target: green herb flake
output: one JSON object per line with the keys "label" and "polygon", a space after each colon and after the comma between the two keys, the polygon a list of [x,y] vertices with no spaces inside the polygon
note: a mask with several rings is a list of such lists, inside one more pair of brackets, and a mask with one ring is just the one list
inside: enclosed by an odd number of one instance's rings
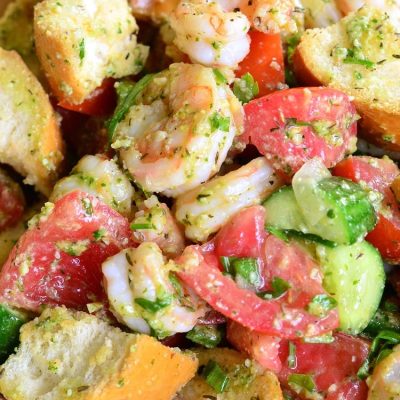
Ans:
{"label": "green herb flake", "polygon": [[315,296],[308,305],[307,307],[307,311],[311,314],[321,317],[326,316],[326,314],[337,306],[337,301],[332,297],[325,294],[321,294]]}
{"label": "green herb flake", "polygon": [[103,239],[106,235],[107,231],[103,228],[100,229],[93,232],[93,236],[96,241],[99,241]]}
{"label": "green herb flake", "polygon": [[223,84],[227,84],[228,82],[224,74],[218,68],[214,68],[213,71],[217,84],[221,85]]}
{"label": "green herb flake", "polygon": [[230,117],[225,117],[217,112],[215,112],[209,119],[210,124],[212,133],[213,132],[217,131],[215,130],[220,130],[225,132],[229,132],[230,126]]}
{"label": "green herb flake", "polygon": [[151,223],[132,223],[130,226],[131,230],[150,230],[155,229],[155,226]]}
{"label": "green herb flake", "polygon": [[272,290],[259,293],[257,295],[262,298],[267,300],[269,299],[278,298],[284,295],[291,287],[290,283],[283,279],[279,277],[274,277],[272,280],[271,284]]}
{"label": "green herb flake", "polygon": [[106,126],[108,133],[110,143],[113,138],[117,125],[122,121],[132,106],[136,105],[137,100],[139,96],[143,91],[150,83],[153,79],[155,75],[153,74],[149,74],[141,78],[138,82],[134,84],[129,82],[120,82],[116,87],[118,98],[118,103],[113,115],[110,119],[106,121]]}
{"label": "green herb flake", "polygon": [[199,344],[209,349],[214,348],[218,346],[222,339],[222,334],[221,330],[217,327],[213,325],[197,325],[190,331],[186,334],[186,338],[197,344]]}
{"label": "green herb flake", "polygon": [[257,82],[250,73],[245,73],[240,79],[236,79],[234,83],[233,90],[236,97],[244,104],[250,101],[259,94],[259,87]]}
{"label": "green herb flake", "polygon": [[157,298],[156,301],[152,301],[144,298],[137,298],[135,299],[135,303],[137,304],[145,310],[149,312],[154,314],[161,310],[162,309],[170,305],[172,301],[172,297],[171,296],[167,296],[163,298]]}
{"label": "green herb flake", "polygon": [[79,57],[81,61],[82,62],[85,56],[85,41],[83,37],[80,42],[78,46],[79,50]]}
{"label": "green herb flake", "polygon": [[300,391],[305,390],[309,392],[313,392],[316,391],[316,385],[312,375],[306,374],[290,374],[288,378],[288,383],[291,388],[295,391],[298,392],[302,392]]}

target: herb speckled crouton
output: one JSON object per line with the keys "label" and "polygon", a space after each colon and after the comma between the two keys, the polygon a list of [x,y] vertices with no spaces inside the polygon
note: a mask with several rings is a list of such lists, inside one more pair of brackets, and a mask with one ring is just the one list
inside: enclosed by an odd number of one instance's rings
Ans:
{"label": "herb speckled crouton", "polygon": [[391,21],[388,15],[378,9],[365,7],[349,15],[336,24],[324,29],[314,29],[306,31],[294,55],[294,64],[296,75],[303,84],[320,85],[330,86],[343,91],[354,98],[354,102],[362,119],[360,123],[361,133],[369,140],[385,148],[400,151],[400,41],[399,30]]}
{"label": "herb speckled crouton", "polygon": [[11,165],[17,172],[26,177],[25,182],[33,185],[44,194],[49,194],[54,183],[57,179],[63,156],[63,144],[57,120],[47,95],[36,78],[30,71],[21,58],[16,52],[0,49],[0,157],[0,162]]}
{"label": "herb speckled crouton", "polygon": [[126,0],[44,0],[35,6],[34,17],[34,32],[37,54],[54,93],[59,99],[74,104],[79,104],[86,98],[108,77],[118,78],[138,73],[142,68],[148,52],[148,48],[137,44],[136,37],[138,27]]}
{"label": "herb speckled crouton", "polygon": [[21,330],[21,344],[16,354],[11,356],[0,369],[0,392],[9,400],[149,400],[168,400],[196,373],[197,361],[194,356],[187,355],[163,345],[152,337],[125,333],[90,315],[82,312],[74,312],[61,307],[45,310],[41,316],[23,326]]}

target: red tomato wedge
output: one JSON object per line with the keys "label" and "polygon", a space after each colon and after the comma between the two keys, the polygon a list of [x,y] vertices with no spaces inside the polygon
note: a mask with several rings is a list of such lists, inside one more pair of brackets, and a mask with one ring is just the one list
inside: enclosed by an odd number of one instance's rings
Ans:
{"label": "red tomato wedge", "polygon": [[108,115],[113,112],[116,105],[117,100],[116,93],[114,87],[115,80],[111,79],[105,79],[100,87],[97,88],[83,103],[75,105],[64,101],[59,101],[58,105],[63,108],[69,110],[92,116],[104,116]]}
{"label": "red tomato wedge", "polygon": [[332,167],[343,159],[345,155],[355,151],[356,135],[356,122],[357,116],[355,108],[346,94],[334,89],[317,87],[312,88],[298,88],[279,91],[252,101],[245,106],[246,121],[244,134],[239,138],[246,144],[251,143],[256,146],[259,152],[272,161],[275,167],[289,175],[297,171],[306,161],[319,156],[328,168]]}
{"label": "red tomato wedge", "polygon": [[[223,242],[220,235],[224,233],[224,229],[215,239],[216,245],[194,246],[188,247],[177,261],[182,269],[179,273],[180,278],[213,308],[234,321],[253,330],[284,338],[297,338],[301,336],[313,336],[322,334],[338,327],[338,315],[335,309],[329,311],[323,316],[316,316],[306,311],[306,307],[314,296],[318,294],[325,294],[321,282],[321,278],[316,264],[299,246],[292,244],[288,245],[272,235],[267,237],[261,247],[259,258],[264,259],[264,279],[266,279],[266,288],[270,287],[270,279],[278,277],[287,280],[291,287],[287,292],[277,299],[265,300],[259,297],[252,291],[240,288],[233,279],[223,274],[215,261],[219,255],[215,250]],[[230,223],[234,226],[238,226],[234,221],[241,221],[244,228],[243,232],[237,231],[241,252],[247,236],[254,240],[254,232],[245,230],[251,225],[250,220],[258,221],[264,214],[264,209],[260,206],[253,206],[235,215]],[[233,247],[229,251],[231,256],[244,255],[243,252],[234,254]]]}
{"label": "red tomato wedge", "polygon": [[25,205],[25,201],[23,193],[19,185],[15,182],[4,172],[0,169],[0,231],[13,226],[21,219],[24,211]]}
{"label": "red tomato wedge", "polygon": [[263,96],[277,90],[280,84],[285,83],[284,60],[282,42],[280,34],[267,34],[254,30],[248,33],[251,39],[250,52],[240,64],[236,72],[236,77],[240,77],[247,73],[251,74],[257,82],[259,86],[259,97]]}
{"label": "red tomato wedge", "polygon": [[89,303],[106,299],[102,283],[101,262],[130,245],[130,230],[128,220],[94,197],[79,191],[74,191],[56,202],[48,215],[41,215],[36,225],[29,228],[14,247],[0,274],[0,299],[14,306],[38,312],[41,305],[64,305],[68,307],[80,309]]}
{"label": "red tomato wedge", "polygon": [[[364,395],[366,391],[366,383],[358,380],[357,373],[362,364],[368,356],[369,346],[367,342],[352,336],[339,333],[334,335],[334,342],[325,344],[318,344],[304,343],[300,340],[291,342],[295,349],[295,364],[292,368],[288,366],[289,346],[289,341],[282,341],[280,348],[280,358],[283,366],[278,376],[283,385],[287,386],[288,379],[291,374],[305,374],[312,375],[316,386],[316,390],[325,394],[327,398],[332,400],[345,399],[365,399]],[[340,397],[341,394],[347,397]],[[351,395],[355,397],[349,397]]]}
{"label": "red tomato wedge", "polygon": [[398,203],[390,188],[391,185],[400,172],[395,163],[389,159],[380,159],[364,156],[358,157],[350,157],[338,164],[333,170],[334,175],[343,177],[357,182],[361,182],[370,188],[383,194],[384,196],[381,210],[378,214],[378,222],[374,229],[367,235],[366,239],[378,249],[385,260],[391,263],[400,263],[400,208]]}

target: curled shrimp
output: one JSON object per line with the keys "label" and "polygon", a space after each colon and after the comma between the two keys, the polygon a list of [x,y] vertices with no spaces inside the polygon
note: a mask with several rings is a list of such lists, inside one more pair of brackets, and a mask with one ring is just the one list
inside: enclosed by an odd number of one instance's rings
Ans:
{"label": "curled shrimp", "polygon": [[400,344],[394,348],[392,353],[379,362],[374,369],[373,373],[367,380],[369,388],[368,400],[383,400],[400,399]]}
{"label": "curled shrimp", "polygon": [[250,48],[250,40],[247,34],[251,24],[242,12],[224,11],[218,2],[210,0],[182,0],[170,16],[169,22],[176,36],[173,43],[184,53],[188,55],[193,62],[208,66],[216,66],[235,67],[239,62],[243,60],[248,53]]}
{"label": "curled shrimp", "polygon": [[78,189],[84,191],[97,197],[123,215],[129,217],[131,213],[131,206],[134,190],[128,178],[114,161],[102,155],[86,155],[76,165],[69,176],[62,179],[56,184],[50,197],[50,201],[54,202],[68,193]]}
{"label": "curled shrimp", "polygon": [[116,128],[115,140],[112,146],[117,149],[124,164],[138,184],[146,191],[160,193],[174,197],[195,187],[218,172],[236,135],[241,133],[243,125],[243,108],[226,83],[218,82],[213,70],[199,65],[178,63],[173,64],[166,70],[156,75],[142,93],[139,103],[131,108],[125,118]]}
{"label": "curled shrimp", "polygon": [[158,201],[157,197],[153,195],[148,199],[143,202],[135,216],[131,226],[134,229],[133,234],[134,239],[137,243],[148,242],[153,242],[157,244],[165,255],[169,257],[175,257],[181,254],[185,246],[185,239],[182,228],[178,225],[167,205]]}
{"label": "curled shrimp", "polygon": [[253,205],[258,204],[281,185],[281,181],[274,173],[272,166],[263,156],[254,160],[242,167],[223,176],[217,177],[178,197],[176,203],[176,217],[185,227],[185,233],[188,238],[194,241],[201,242],[206,241],[210,234],[217,232],[230,218],[241,209]]}
{"label": "curled shrimp", "polygon": [[186,332],[192,329],[199,318],[204,316],[207,309],[204,303],[193,294],[185,292],[174,272],[176,266],[173,261],[166,262],[158,245],[147,241],[134,249],[127,249],[103,262],[102,269],[105,279],[105,285],[112,312],[120,322],[125,324],[132,330],[148,334],[152,329],[160,339],[178,332]]}

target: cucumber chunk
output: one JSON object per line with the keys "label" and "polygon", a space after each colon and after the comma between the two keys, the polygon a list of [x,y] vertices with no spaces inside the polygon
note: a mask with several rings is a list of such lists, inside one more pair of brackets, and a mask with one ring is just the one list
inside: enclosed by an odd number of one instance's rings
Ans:
{"label": "cucumber chunk", "polygon": [[303,216],[309,232],[322,237],[337,244],[350,245],[364,238],[368,231],[372,230],[376,222],[376,214],[366,191],[358,184],[342,178],[331,177],[328,170],[316,158],[303,166],[295,176],[293,180],[293,190],[299,208]]}
{"label": "cucumber chunk", "polygon": [[266,216],[265,220],[266,226],[272,226],[277,229],[286,230],[292,230],[304,233],[308,233],[308,229],[296,200],[292,186],[284,186],[270,196],[263,204],[266,211]]}
{"label": "cucumber chunk", "polygon": [[27,317],[23,313],[13,310],[4,304],[0,304],[0,363],[3,363],[13,351],[19,342],[19,332],[20,328],[23,324],[27,322]]}
{"label": "cucumber chunk", "polygon": [[324,274],[323,287],[334,297],[338,304],[340,324],[340,329],[345,332],[352,334],[358,334],[367,326],[378,308],[382,296],[385,283],[385,274],[382,260],[379,252],[371,245],[366,240],[349,246],[338,246],[334,248],[330,248],[323,246],[317,246],[317,254]]}

